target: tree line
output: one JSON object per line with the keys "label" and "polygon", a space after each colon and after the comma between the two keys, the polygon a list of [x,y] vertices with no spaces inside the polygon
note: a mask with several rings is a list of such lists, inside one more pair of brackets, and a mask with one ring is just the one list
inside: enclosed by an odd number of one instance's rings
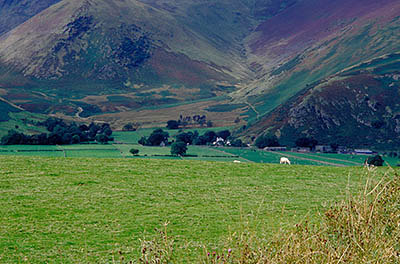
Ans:
{"label": "tree line", "polygon": [[28,135],[14,130],[7,131],[9,133],[1,138],[1,145],[63,145],[76,144],[95,141],[101,143],[106,143],[114,140],[112,136],[112,131],[108,123],[98,124],[92,123],[88,125],[84,124],[79,125],[74,122],[70,123],[66,123],[64,120],[56,118],[50,118],[44,121],[35,124],[39,126],[43,126],[47,129],[48,133],[44,133],[32,135]]}
{"label": "tree line", "polygon": [[207,131],[202,135],[199,134],[198,131],[181,132],[175,136],[175,140],[169,143],[169,133],[160,128],[154,130],[149,137],[143,137],[137,142],[140,144],[146,146],[167,146],[171,145],[171,155],[182,155],[186,153],[187,149],[187,145],[210,145],[216,142],[217,138],[221,138],[225,144],[229,141],[229,146],[241,147],[245,146],[241,140],[233,138],[229,130],[224,130],[216,132],[214,131]]}

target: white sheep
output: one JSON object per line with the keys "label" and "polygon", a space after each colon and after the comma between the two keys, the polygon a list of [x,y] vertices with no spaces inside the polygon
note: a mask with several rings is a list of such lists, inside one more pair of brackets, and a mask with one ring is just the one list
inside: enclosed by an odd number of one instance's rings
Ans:
{"label": "white sheep", "polygon": [[286,164],[291,165],[291,163],[289,159],[285,157],[281,157],[280,160],[280,164]]}

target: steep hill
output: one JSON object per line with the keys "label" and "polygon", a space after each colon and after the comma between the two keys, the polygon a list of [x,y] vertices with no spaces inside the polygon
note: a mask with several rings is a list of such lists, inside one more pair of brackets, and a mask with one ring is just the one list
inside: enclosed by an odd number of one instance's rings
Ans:
{"label": "steep hill", "polygon": [[259,25],[256,30],[248,39],[248,47],[250,51],[250,64],[258,71],[258,76],[253,83],[245,87],[237,93],[237,99],[248,98],[261,115],[267,113],[310,84],[338,73],[346,68],[377,57],[399,51],[400,36],[396,33],[400,27],[400,20],[398,16],[400,9],[400,2],[391,0],[385,0],[377,2],[372,0],[360,1],[350,0],[352,1],[304,0],[290,7],[283,12]]}
{"label": "steep hill", "polygon": [[[210,98],[230,93],[238,81],[249,78],[252,74],[246,65],[246,59],[242,54],[241,39],[248,35],[255,21],[250,14],[252,10],[240,2],[234,3],[228,1],[211,4],[204,2],[190,2],[181,6],[170,4],[168,9],[164,4],[153,1],[146,3],[138,1],[76,1],[64,1],[52,6],[16,28],[0,40],[0,69],[2,73],[0,85],[7,90],[6,98],[33,112],[48,113],[58,113],[74,116],[80,106],[84,108],[86,116],[108,112],[119,112],[143,107]],[[102,97],[90,102],[89,95]],[[112,96],[109,101],[107,95]]]}
{"label": "steep hill", "polygon": [[293,144],[295,140],[301,137],[313,138],[324,144],[337,144],[352,147],[373,146],[383,149],[395,149],[400,147],[400,73],[399,69],[400,63],[400,52],[375,59],[355,66],[327,79],[310,86],[305,90],[294,96],[287,102],[277,108],[248,129],[246,135],[273,134],[278,136],[282,144]]}
{"label": "steep hill", "polygon": [[[181,114],[207,114],[218,125],[233,125],[236,118],[249,121],[249,129],[243,132],[250,138],[265,133],[268,124],[276,128],[282,126],[271,123],[274,108],[297,108],[302,99],[295,96],[311,93],[316,99],[319,95],[313,89],[328,90],[331,95],[344,88],[337,83],[331,85],[333,81],[345,79],[358,87],[369,86],[368,94],[386,91],[381,84],[372,82],[374,78],[386,78],[385,74],[396,77],[400,67],[390,62],[381,62],[385,69],[384,73],[371,66],[366,73],[354,70],[357,65],[364,65],[369,61],[378,61],[385,57],[391,58],[399,52],[400,2],[393,0],[372,1],[344,0],[333,1],[323,0],[250,0],[192,1],[163,0],[95,1],[62,0],[0,37],[0,87],[6,92],[1,95],[5,100],[34,113],[52,114],[73,119],[86,118],[114,123],[117,128],[129,121],[139,120],[150,126],[162,123]],[[359,112],[365,111],[354,103],[355,94],[348,97],[346,103]],[[394,86],[390,86],[388,94],[396,96]],[[322,133],[322,127],[313,127],[318,133]],[[376,112],[372,119],[381,119]],[[351,78],[343,73],[351,71]],[[297,126],[296,133],[302,133]]]}
{"label": "steep hill", "polygon": [[[255,82],[237,93],[238,101],[247,96],[247,100],[259,114],[250,128],[242,133],[250,138],[266,133],[276,133],[284,143],[292,143],[297,138],[303,136],[312,136],[324,143],[337,143],[354,146],[369,145],[393,147],[392,140],[398,145],[399,132],[395,121],[397,105],[396,101],[400,100],[396,79],[400,69],[398,62],[398,56],[400,39],[397,33],[400,29],[400,3],[395,1],[362,1],[337,1],[333,2],[322,0],[318,1],[303,1],[259,26],[249,42],[252,52],[257,55],[253,59],[260,76]],[[369,104],[365,105],[359,102],[359,93],[370,99]],[[385,106],[379,111],[371,106],[376,103]],[[371,98],[370,94],[381,95]],[[387,105],[389,110],[384,110]]]}
{"label": "steep hill", "polygon": [[61,0],[0,0],[0,35],[5,33],[19,25],[50,6],[60,1]]}

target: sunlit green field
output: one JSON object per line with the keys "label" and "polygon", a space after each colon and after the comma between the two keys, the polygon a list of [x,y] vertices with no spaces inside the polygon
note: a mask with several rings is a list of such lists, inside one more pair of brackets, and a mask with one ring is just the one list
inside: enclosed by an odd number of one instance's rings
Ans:
{"label": "sunlit green field", "polygon": [[113,256],[118,257],[118,251],[123,252],[127,259],[136,260],[139,253],[140,239],[155,235],[154,228],[160,228],[167,222],[170,234],[178,238],[177,245],[183,263],[196,259],[202,254],[202,245],[219,246],[229,233],[246,219],[250,219],[250,225],[268,232],[294,224],[308,214],[312,219],[317,211],[344,197],[347,190],[353,192],[362,187],[366,176],[366,170],[359,167],[342,168],[311,166],[285,166],[249,163],[168,160],[65,158],[21,157],[0,155],[0,263],[103,263],[112,262]]}
{"label": "sunlit green field", "polygon": [[[109,144],[84,144],[53,146],[38,146],[22,145],[4,146],[0,145],[0,155],[34,156],[55,157],[79,157],[114,158],[130,158],[153,159],[190,160],[215,161],[223,161],[230,162],[237,160],[244,162],[269,163],[279,163],[280,157],[285,156],[291,160],[292,164],[301,165],[334,166],[362,166],[365,160],[368,156],[361,155],[339,154],[306,153],[286,152],[270,152],[254,148],[213,147],[211,146],[188,146],[187,156],[181,157],[175,157],[171,156],[170,147],[155,147],[139,145],[137,141],[143,136],[148,137],[154,129],[146,129],[130,132],[114,132],[113,134],[115,141]],[[385,163],[395,167],[400,163],[400,159],[388,156],[384,156]],[[201,135],[208,130],[218,131],[228,128],[203,128],[198,130]],[[169,133],[171,141],[180,132],[177,130],[164,130]],[[139,150],[139,156],[134,156],[129,152],[133,148]],[[189,129],[184,132],[194,131]]]}

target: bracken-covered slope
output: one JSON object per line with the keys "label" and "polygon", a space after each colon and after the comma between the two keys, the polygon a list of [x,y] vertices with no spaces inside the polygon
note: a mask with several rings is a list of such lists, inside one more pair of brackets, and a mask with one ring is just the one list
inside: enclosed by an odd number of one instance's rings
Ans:
{"label": "bracken-covered slope", "polygon": [[[105,113],[116,113],[114,120],[122,118],[118,113],[162,105],[178,104],[201,100],[212,100],[211,104],[215,104],[215,98],[222,98],[224,104],[229,93],[235,90],[237,84],[254,78],[254,72],[248,67],[244,39],[265,18],[283,11],[293,4],[296,0],[247,1],[243,0],[227,1],[152,1],[148,0],[112,1],[99,0],[93,1],[64,0],[52,6],[16,28],[0,39],[0,86],[7,90],[5,97],[29,111],[41,113],[64,115],[75,117],[83,107],[83,117]],[[198,111],[204,111],[209,105]]]}
{"label": "bracken-covered slope", "polygon": [[[393,116],[381,111],[376,111],[366,114],[364,107],[356,98],[356,91],[346,88],[348,82],[357,89],[368,87],[366,94],[383,94],[377,102],[390,107],[395,114],[395,102],[400,100],[396,82],[387,84],[392,76],[396,77],[400,70],[396,55],[400,50],[400,20],[398,15],[400,11],[400,3],[396,1],[345,1],[309,1],[301,2],[258,27],[258,31],[250,41],[250,46],[255,56],[254,61],[262,76],[246,89],[238,92],[239,98],[246,92],[248,100],[258,112],[258,118],[244,134],[251,138],[273,131],[285,142],[293,141],[302,136],[313,136],[325,143],[334,143],[338,141],[347,145],[381,145],[397,139],[399,134],[394,124],[381,127],[377,130],[371,128],[374,121],[383,120],[387,123],[395,123]],[[321,115],[312,109],[324,109],[323,113],[332,113],[340,117],[341,121],[326,126],[326,120],[321,121]],[[371,61],[379,62],[379,66],[367,66]],[[392,98],[390,102],[380,100],[385,97]],[[342,74],[352,71],[351,77]],[[309,90],[317,85],[318,90]],[[303,97],[306,93],[307,103]],[[282,129],[287,132],[281,135]],[[274,112],[270,112],[280,105]],[[343,138],[337,140],[338,135]],[[363,73],[365,67],[369,68]],[[385,81],[372,81],[376,79]],[[336,81],[338,77],[342,81]]]}
{"label": "bracken-covered slope", "polygon": [[[4,90],[2,97],[28,111],[74,118],[87,118],[115,123],[117,127],[128,121],[140,120],[151,125],[162,123],[181,114],[208,114],[219,125],[232,125],[237,118],[251,122],[244,134],[251,138],[267,132],[269,126],[278,127],[271,119],[277,106],[296,108],[302,97],[295,96],[309,93],[318,97],[313,88],[317,86],[319,90],[327,90],[330,95],[343,90],[339,83],[331,83],[339,79],[349,81],[357,87],[362,87],[367,83],[369,94],[379,91],[386,93],[382,86],[372,82],[374,78],[386,78],[385,73],[397,77],[399,65],[384,61],[385,74],[370,66],[368,73],[353,70],[358,65],[364,65],[369,61],[378,61],[385,56],[392,58],[399,50],[400,2],[393,0],[345,0],[330,1],[326,0],[224,0],[218,1],[198,0],[107,0],[64,0],[52,6],[0,37],[0,88]],[[346,104],[356,113],[365,111],[354,103],[354,95],[347,97]],[[390,96],[396,96],[394,85],[390,87]],[[323,127],[314,126],[314,130],[322,134]],[[297,126],[294,132],[300,135],[304,132]],[[343,73],[351,71],[351,79]],[[378,113],[372,119],[381,119]]]}
{"label": "bracken-covered slope", "polygon": [[397,149],[400,145],[400,53],[380,57],[371,61],[353,67],[339,74],[317,83],[296,95],[256,123],[247,131],[247,135],[272,134],[278,135],[282,144],[293,144],[295,140],[301,137],[315,138],[320,144],[337,144],[350,147],[374,146],[383,149]]}
{"label": "bracken-covered slope", "polygon": [[376,1],[370,0],[363,1],[349,0],[330,1],[326,0],[305,0],[299,2],[272,18],[259,25],[256,30],[248,39],[248,46],[251,53],[250,62],[258,72],[258,76],[252,85],[246,87],[237,94],[240,99],[245,95],[250,96],[250,100],[261,114],[268,112],[310,84],[328,77],[356,64],[383,55],[399,51],[400,38],[398,33],[400,26],[399,14],[400,10],[400,2],[391,0]]}

